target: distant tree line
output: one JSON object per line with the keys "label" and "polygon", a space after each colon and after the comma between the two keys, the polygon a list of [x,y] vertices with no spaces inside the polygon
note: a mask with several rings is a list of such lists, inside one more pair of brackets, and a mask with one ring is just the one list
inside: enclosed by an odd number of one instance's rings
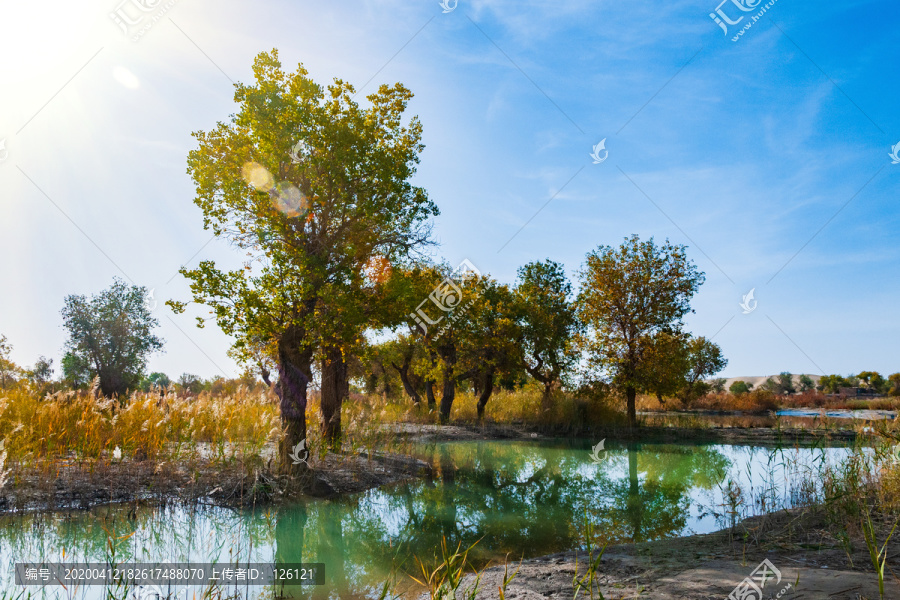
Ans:
{"label": "distant tree line", "polygon": [[[842,388],[860,388],[870,393],[878,395],[900,396],[900,373],[891,374],[886,378],[876,371],[864,371],[854,375],[843,376],[835,374],[822,376],[817,382],[807,375],[800,375],[796,385],[794,381],[794,376],[788,372],[783,372],[773,378],[769,378],[758,388],[780,395],[790,395],[796,393],[820,392],[827,394],[839,394]],[[729,386],[729,391],[733,394],[737,395],[749,393],[753,388],[753,384],[738,379]]]}
{"label": "distant tree line", "polygon": [[825,393],[834,394],[840,393],[841,388],[861,388],[873,394],[895,396],[900,396],[900,373],[893,373],[886,378],[876,371],[863,371],[856,375],[843,376],[835,374],[821,377],[817,389]]}
{"label": "distant tree line", "polygon": [[635,235],[616,248],[604,246],[589,254],[578,275],[579,293],[575,294],[562,265],[549,259],[521,266],[516,282],[511,286],[479,274],[455,287],[446,266],[422,267],[404,276],[412,283],[406,305],[413,308],[441,286],[451,285],[460,297],[454,305],[464,306],[464,315],[445,324],[434,304],[426,303],[428,313],[404,323],[390,338],[367,346],[362,354],[366,391],[395,396],[402,391],[417,405],[423,404],[447,420],[458,387],[465,387],[477,396],[477,412],[481,418],[494,389],[518,389],[532,382],[542,390],[542,410],[552,410],[554,393],[565,390],[585,396],[618,394],[623,398],[630,423],[635,425],[635,399],[638,393],[654,394],[662,401],[674,397],[685,406],[717,385],[706,379],[727,364],[718,346],[703,337],[695,337],[684,331],[681,319],[690,310],[689,301],[704,277],[686,257],[684,247],[639,240]]}

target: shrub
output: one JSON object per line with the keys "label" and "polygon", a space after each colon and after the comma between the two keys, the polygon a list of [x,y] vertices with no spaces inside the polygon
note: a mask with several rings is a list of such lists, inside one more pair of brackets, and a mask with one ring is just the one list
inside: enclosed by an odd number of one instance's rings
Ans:
{"label": "shrub", "polygon": [[749,384],[741,380],[737,380],[729,386],[729,391],[734,395],[739,395],[749,393],[752,387],[752,384]]}

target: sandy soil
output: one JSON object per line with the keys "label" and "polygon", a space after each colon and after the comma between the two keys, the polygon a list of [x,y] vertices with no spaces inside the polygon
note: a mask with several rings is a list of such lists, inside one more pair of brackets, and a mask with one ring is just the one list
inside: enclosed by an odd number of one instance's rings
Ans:
{"label": "sandy soil", "polygon": [[[595,591],[607,599],[650,598],[657,600],[723,600],[766,559],[780,572],[780,581],[771,573],[762,590],[764,599],[844,600],[875,599],[879,597],[877,579],[862,539],[856,539],[852,562],[838,541],[828,532],[822,513],[815,511],[795,512],[745,520],[734,532],[726,531],[649,543],[624,545],[607,548],[598,567]],[[506,589],[505,598],[523,600],[543,598],[572,600],[573,596],[573,577],[576,571],[574,551],[523,561],[518,573]],[[900,541],[888,545],[889,558],[886,570],[885,599],[900,599]],[[498,589],[503,584],[504,566],[488,568],[483,574],[478,599],[501,598]],[[584,576],[587,553],[578,555],[578,573]],[[738,596],[741,600],[762,600],[758,595]],[[578,598],[591,598],[586,587]],[[473,584],[471,576],[462,587]],[[518,563],[512,563],[510,573],[514,571]]]}

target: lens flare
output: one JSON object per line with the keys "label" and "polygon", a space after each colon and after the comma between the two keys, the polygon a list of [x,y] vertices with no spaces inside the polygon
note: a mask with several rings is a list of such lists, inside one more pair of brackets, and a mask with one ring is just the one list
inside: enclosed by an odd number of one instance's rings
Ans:
{"label": "lens flare", "polygon": [[140,85],[140,81],[131,71],[124,67],[118,66],[113,69],[113,78],[124,87],[128,89],[137,89]]}
{"label": "lens flare", "polygon": [[242,168],[242,177],[247,184],[259,191],[269,191],[273,189],[275,184],[273,175],[264,167],[258,163],[250,161],[244,164]]}
{"label": "lens flare", "polygon": [[278,210],[290,217],[296,217],[303,213],[306,209],[308,204],[306,199],[300,190],[295,186],[289,182],[281,182],[275,187],[274,197],[275,205]]}

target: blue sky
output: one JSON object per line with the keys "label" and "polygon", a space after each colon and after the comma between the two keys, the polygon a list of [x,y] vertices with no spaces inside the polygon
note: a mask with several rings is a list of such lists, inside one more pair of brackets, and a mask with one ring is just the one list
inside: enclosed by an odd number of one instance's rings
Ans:
{"label": "blue sky", "polygon": [[[0,137],[7,151],[0,153],[0,331],[15,345],[14,360],[27,366],[41,353],[59,360],[64,339],[59,313],[65,294],[99,292],[117,275],[154,289],[167,352],[153,357],[149,368],[170,373],[237,374],[226,353],[230,341],[213,326],[198,331],[193,320],[203,309],[175,317],[161,302],[189,297],[178,266],[207,258],[238,265],[236,252],[203,230],[184,162],[195,130],[208,129],[234,112],[232,81],[251,81],[250,66],[256,53],[277,47],[287,69],[302,61],[320,83],[339,76],[370,92],[380,83],[402,82],[416,94],[409,109],[423,121],[425,148],[417,179],[443,211],[434,226],[440,254],[455,263],[465,258],[502,281],[512,282],[520,264],[548,257],[563,263],[573,276],[589,250],[634,234],[683,243],[707,277],[687,324],[696,335],[714,336],[730,361],[724,376],[900,370],[898,357],[900,277],[900,166],[887,155],[900,140],[899,87],[895,55],[900,43],[900,4],[885,2],[805,3],[779,0],[735,43],[730,37],[766,4],[744,0],[745,13],[730,0],[720,8],[730,19],[747,16],[726,35],[710,17],[717,1],[658,2],[462,0],[446,14],[437,1],[278,1],[144,0],[145,14],[130,0],[18,3],[0,2]],[[159,17],[137,42],[128,38],[109,15],[119,10],[140,27]],[[589,152],[604,137],[608,158],[594,165]],[[756,310],[744,315],[739,302],[753,288]]]}

